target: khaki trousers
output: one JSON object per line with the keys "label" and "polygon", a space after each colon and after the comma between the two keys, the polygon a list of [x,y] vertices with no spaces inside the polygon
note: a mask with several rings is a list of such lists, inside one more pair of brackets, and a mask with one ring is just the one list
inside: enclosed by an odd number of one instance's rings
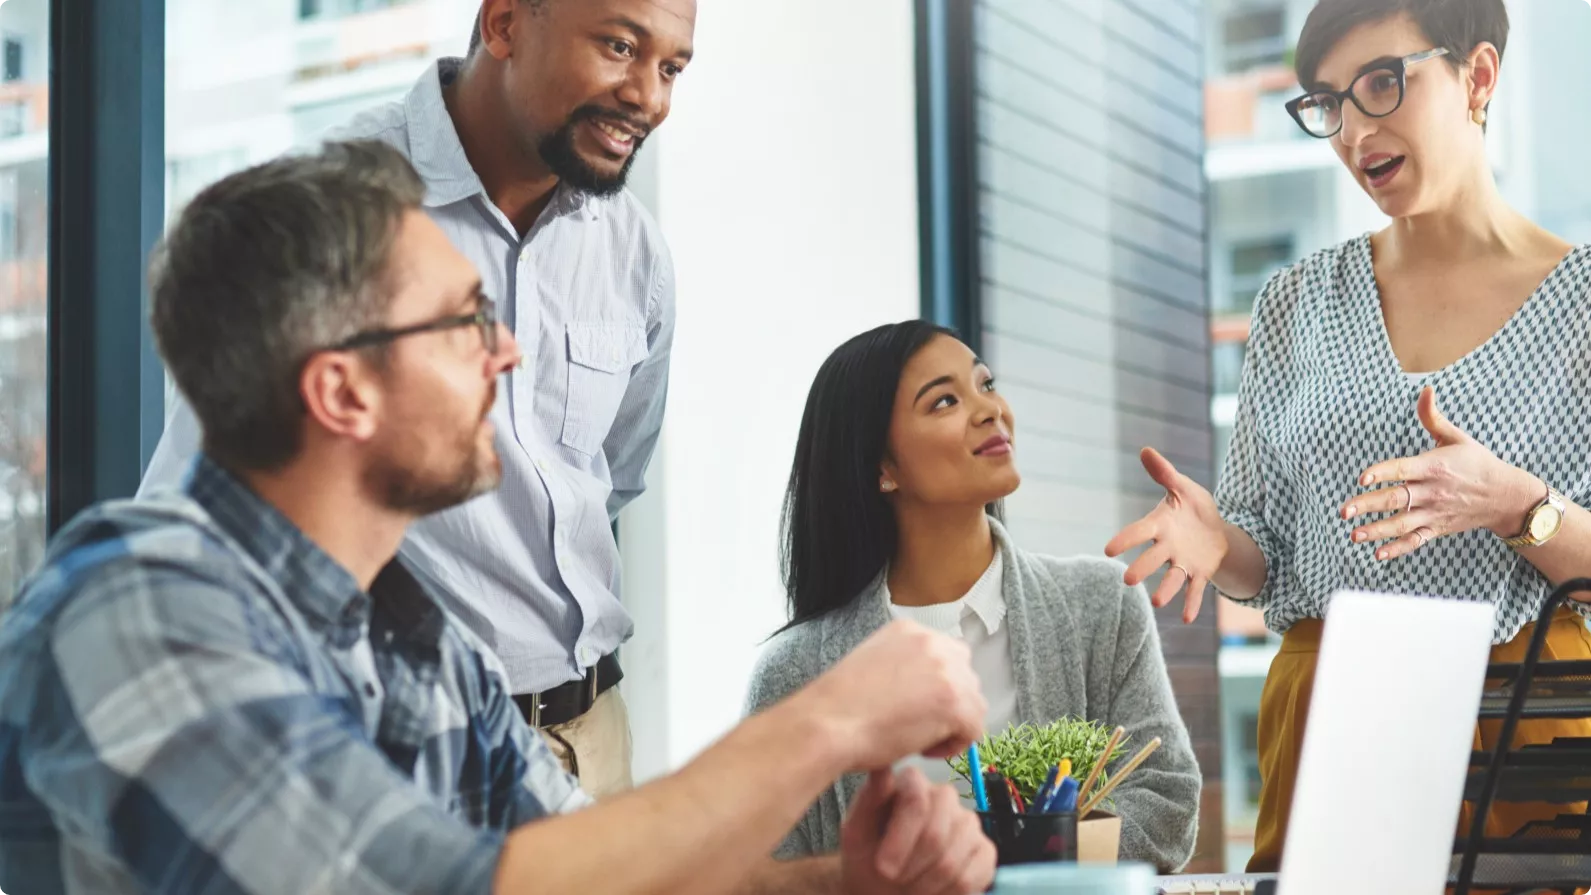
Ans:
{"label": "khaki trousers", "polygon": [[634,788],[631,767],[633,747],[627,709],[618,687],[614,686],[603,693],[586,713],[566,723],[554,725],[538,731],[566,771],[577,777],[583,790],[594,798],[602,798]]}

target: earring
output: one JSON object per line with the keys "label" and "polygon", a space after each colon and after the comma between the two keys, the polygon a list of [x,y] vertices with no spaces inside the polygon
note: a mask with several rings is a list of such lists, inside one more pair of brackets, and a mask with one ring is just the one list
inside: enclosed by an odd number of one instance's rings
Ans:
{"label": "earring", "polygon": [[897,486],[893,481],[885,481],[880,485],[880,490],[885,493],[890,493],[895,491]]}
{"label": "earring", "polygon": [[1485,107],[1477,108],[1472,111],[1472,121],[1479,126],[1485,126],[1487,119],[1487,115]]}

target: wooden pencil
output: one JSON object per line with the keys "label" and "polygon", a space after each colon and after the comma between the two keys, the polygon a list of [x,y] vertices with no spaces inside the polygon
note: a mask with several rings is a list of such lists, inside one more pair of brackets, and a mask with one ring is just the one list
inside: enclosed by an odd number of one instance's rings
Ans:
{"label": "wooden pencil", "polygon": [[1121,771],[1113,775],[1107,783],[1085,804],[1078,811],[1078,818],[1084,818],[1113,790],[1132,772],[1138,768],[1162,743],[1161,738],[1157,737],[1152,740],[1123,767]]}
{"label": "wooden pencil", "polygon": [[1079,804],[1086,804],[1091,790],[1099,778],[1103,770],[1125,734],[1125,728],[1119,725],[1113,732],[1105,749],[1099,761],[1097,761],[1079,791]]}

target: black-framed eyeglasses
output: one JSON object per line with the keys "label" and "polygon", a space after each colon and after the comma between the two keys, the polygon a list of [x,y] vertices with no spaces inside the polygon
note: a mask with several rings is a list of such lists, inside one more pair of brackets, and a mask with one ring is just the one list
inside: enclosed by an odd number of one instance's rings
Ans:
{"label": "black-framed eyeglasses", "polygon": [[1439,47],[1433,49],[1373,64],[1360,73],[1346,91],[1319,90],[1309,92],[1286,103],[1286,109],[1298,125],[1310,136],[1324,139],[1336,135],[1342,129],[1344,100],[1351,101],[1366,117],[1379,118],[1388,116],[1400,107],[1406,92],[1406,71],[1408,67],[1446,54],[1448,49]]}
{"label": "black-framed eyeglasses", "polygon": [[483,344],[489,354],[495,355],[498,350],[498,320],[495,302],[482,296],[478,310],[470,314],[452,315],[424,323],[398,328],[369,330],[357,334],[326,349],[336,351],[357,349],[391,342],[401,338],[419,334],[473,326],[479,329]]}

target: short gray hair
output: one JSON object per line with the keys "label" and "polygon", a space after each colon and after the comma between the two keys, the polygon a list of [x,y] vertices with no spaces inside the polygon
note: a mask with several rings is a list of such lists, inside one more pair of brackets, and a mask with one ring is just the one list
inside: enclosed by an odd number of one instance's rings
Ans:
{"label": "short gray hair", "polygon": [[298,456],[305,407],[298,386],[303,366],[314,353],[383,323],[391,300],[390,260],[404,213],[420,206],[425,186],[403,154],[383,142],[358,141],[327,144],[315,152],[287,156],[235,173],[206,188],[190,202],[152,254],[150,272],[153,329],[162,358],[201,425],[205,451],[223,467],[240,470],[276,470]]}

